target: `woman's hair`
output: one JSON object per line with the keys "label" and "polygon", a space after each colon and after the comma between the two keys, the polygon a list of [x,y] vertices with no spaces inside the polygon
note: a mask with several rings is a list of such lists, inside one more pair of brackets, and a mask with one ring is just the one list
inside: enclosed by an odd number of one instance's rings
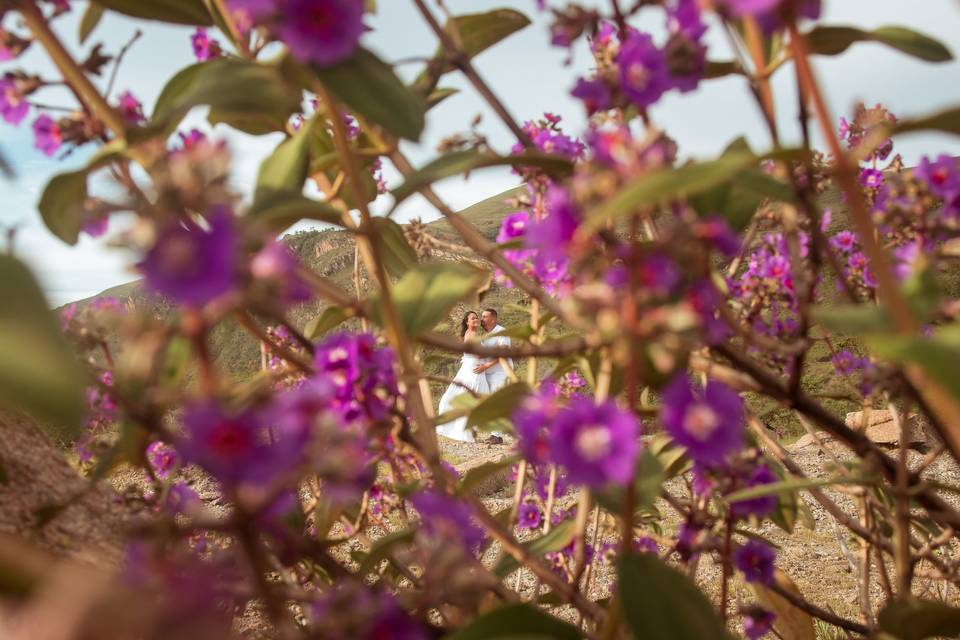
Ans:
{"label": "woman's hair", "polygon": [[460,334],[461,340],[464,336],[468,329],[468,320],[471,315],[478,315],[473,310],[468,310],[463,317],[460,324]]}

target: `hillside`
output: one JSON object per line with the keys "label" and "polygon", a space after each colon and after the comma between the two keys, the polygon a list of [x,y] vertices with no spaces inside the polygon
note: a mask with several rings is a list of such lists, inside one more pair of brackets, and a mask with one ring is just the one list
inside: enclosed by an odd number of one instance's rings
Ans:
{"label": "hillside", "polygon": [[[346,291],[354,292],[354,243],[352,235],[344,230],[332,229],[300,231],[283,238],[306,267],[336,283]],[[216,326],[212,334],[210,347],[211,352],[224,373],[238,380],[246,379],[260,369],[259,343],[230,318]],[[486,199],[460,212],[486,237],[492,241],[497,235],[502,218],[513,210],[504,202],[516,193],[518,189],[512,189]],[[94,296],[77,302],[81,309],[98,298],[111,297],[158,315],[171,313],[171,306],[164,301],[145,293],[137,281],[108,289]],[[483,300],[483,305],[499,309],[505,325],[517,324],[523,316],[522,310],[515,307],[523,298],[515,291],[494,284]],[[302,328],[325,309],[327,303],[318,300],[292,308],[289,316],[295,326]],[[429,359],[432,373],[451,376],[455,373],[457,359],[447,354],[432,351],[422,355]],[[460,244],[456,235],[445,220],[437,220],[423,225],[430,235],[446,243]],[[472,255],[468,252],[461,254],[443,248],[431,251],[426,259],[461,260]],[[439,330],[454,332],[464,308],[456,308],[452,314],[447,327],[439,326]],[[365,270],[361,268],[361,288],[366,290],[368,281]]]}

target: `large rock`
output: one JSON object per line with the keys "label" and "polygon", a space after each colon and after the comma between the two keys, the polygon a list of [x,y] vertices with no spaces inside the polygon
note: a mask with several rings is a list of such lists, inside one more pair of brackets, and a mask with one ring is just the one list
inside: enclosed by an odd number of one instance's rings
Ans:
{"label": "large rock", "polygon": [[[892,414],[889,410],[874,410],[869,411],[869,419],[865,416],[865,412],[861,411],[848,413],[845,419],[846,426],[859,431],[863,431],[870,440],[881,445],[894,447],[899,445],[900,437],[900,432]],[[936,440],[932,429],[920,415],[913,414],[906,417],[910,433],[910,441],[907,445],[913,448],[927,448]]]}
{"label": "large rock", "polygon": [[118,561],[121,556],[127,514],[110,487],[101,482],[91,486],[90,481],[80,476],[34,420],[16,412],[0,412],[0,529],[0,533],[15,536],[50,551],[93,563]]}

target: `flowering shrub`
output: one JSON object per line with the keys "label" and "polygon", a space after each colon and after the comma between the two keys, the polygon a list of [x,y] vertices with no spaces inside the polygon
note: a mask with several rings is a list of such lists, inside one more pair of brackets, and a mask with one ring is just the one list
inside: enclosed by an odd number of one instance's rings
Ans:
{"label": "flowering shrub", "polygon": [[[114,240],[135,255],[144,290],[172,306],[163,318],[110,300],[64,310],[57,326],[28,270],[15,257],[0,256],[0,287],[11,309],[0,309],[0,400],[70,429],[80,468],[99,478],[122,460],[143,469],[142,518],[128,533],[124,565],[76,608],[122,602],[108,621],[77,613],[78,637],[231,637],[253,615],[271,637],[362,638],[722,638],[813,638],[815,620],[852,637],[917,638],[955,634],[960,611],[930,595],[960,583],[953,533],[960,525],[953,487],[923,475],[938,458],[960,454],[957,300],[949,296],[960,226],[960,165],[955,157],[932,154],[910,169],[895,152],[898,134],[919,130],[960,131],[960,110],[902,121],[878,104],[837,120],[829,112],[809,59],[872,40],[933,63],[952,59],[944,45],[909,30],[820,26],[821,0],[679,0],[537,7],[553,16],[548,43],[567,48],[586,39],[595,63],[588,77],[570,77],[571,94],[590,116],[585,131],[572,131],[554,114],[519,124],[473,65],[472,58],[530,23],[513,9],[449,16],[444,26],[424,0],[411,1],[438,40],[438,52],[409,86],[367,47],[378,38],[363,23],[373,4],[362,0],[102,0],[80,7],[66,0],[0,1],[0,115],[8,126],[31,126],[37,149],[50,156],[97,147],[85,168],[53,177],[37,205],[48,229],[66,243],[107,233],[112,215],[132,212],[135,228]],[[96,78],[123,51],[74,59],[51,24],[63,13],[81,10],[86,38],[105,10],[189,27],[195,63],[171,78],[152,109]],[[758,153],[738,138],[717,158],[681,163],[677,146],[648,111],[663,98],[734,73],[746,77],[770,134],[770,149]],[[472,429],[508,432],[510,453],[461,475],[442,458],[429,380],[437,378],[419,347],[514,360],[510,386],[462,405]],[[801,592],[779,560],[772,527],[793,534],[816,500],[846,545],[859,544],[860,616],[857,620]],[[516,138],[509,149],[493,150],[482,136],[449,138],[440,158],[415,170],[399,143],[419,140],[432,107],[452,92],[440,83],[461,71]],[[387,189],[381,170],[387,162],[404,176],[389,192],[397,203],[418,192],[450,223],[470,262],[420,261],[396,222],[370,214],[370,203]],[[508,165],[524,183],[492,243],[431,189],[441,178]],[[456,306],[480,293],[491,279],[524,295],[524,313],[511,348],[458,342],[434,330]],[[355,291],[310,270],[276,234],[303,218],[336,225],[355,237]],[[231,150],[198,130],[179,130],[188,110],[209,106],[210,118],[251,134],[282,132],[286,137],[263,162],[249,203],[230,187]],[[810,478],[781,443],[768,407],[782,407],[815,434],[831,438],[848,450],[830,478]],[[247,384],[232,384],[209,350],[215,330],[232,320],[262,344],[262,372]],[[800,88],[803,144],[786,149],[774,110],[772,75],[793,73]],[[901,451],[894,457],[837,412],[858,407],[889,412]],[[73,593],[40,588],[49,573],[0,553],[0,573],[21,598]],[[474,491],[485,479],[512,470],[512,503],[497,514]],[[918,467],[906,454],[917,415],[939,438]],[[78,101],[62,112],[40,106],[34,96],[64,82]],[[47,53],[60,77],[42,77],[19,65],[27,48]],[[706,43],[709,28],[730,34],[735,60],[715,60]],[[295,326],[290,309],[317,298],[326,309],[305,327]],[[853,514],[823,488],[837,484],[854,490]],[[5,336],[35,347],[35,360],[12,356]],[[666,24],[662,38],[637,29],[642,14]],[[115,181],[109,199],[94,196],[93,174]],[[691,579],[708,558],[720,567],[713,581]],[[827,149],[811,148],[811,126],[819,126]],[[304,195],[308,182],[324,193],[322,199]]]}

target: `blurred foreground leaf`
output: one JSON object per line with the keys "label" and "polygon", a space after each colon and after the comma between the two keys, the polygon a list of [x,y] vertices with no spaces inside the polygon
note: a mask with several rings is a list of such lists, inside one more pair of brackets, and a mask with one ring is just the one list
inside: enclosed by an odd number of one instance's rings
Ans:
{"label": "blurred foreground leaf", "polygon": [[911,597],[890,602],[879,614],[878,622],[881,629],[899,640],[920,640],[933,637],[955,637],[960,635],[960,610],[942,602]]}
{"label": "blurred foreground leaf", "polygon": [[451,635],[447,636],[448,640],[577,640],[583,637],[577,628],[529,604],[510,604],[493,610],[477,618],[464,628]]}
{"label": "blurred foreground leaf", "polygon": [[5,301],[0,307],[0,403],[25,410],[41,419],[50,421],[72,433],[79,430],[84,411],[84,374],[72,350],[60,331],[56,317],[49,309],[37,282],[29,271],[21,262],[10,256],[0,255],[0,297]]}
{"label": "blurred foreground leaf", "polygon": [[824,25],[815,28],[805,35],[813,53],[824,55],[839,55],[858,42],[873,42],[882,44],[924,61],[938,63],[952,60],[953,56],[950,50],[943,44],[931,37],[904,27],[888,26],[869,31],[849,26],[828,26]]}
{"label": "blurred foreground leaf", "polygon": [[95,3],[103,7],[132,17],[186,25],[209,26],[213,24],[213,19],[202,0],[95,0]]}
{"label": "blurred foreground leaf", "polygon": [[[817,640],[813,620],[810,615],[797,608],[781,595],[758,583],[749,583],[748,587],[754,594],[759,604],[764,608],[774,613],[773,628],[782,640]],[[792,580],[780,569],[776,569],[774,580],[779,587],[800,596],[799,590]]]}
{"label": "blurred foreground leaf", "polygon": [[618,573],[623,613],[629,628],[637,640],[702,640],[707,638],[720,640],[729,637],[708,599],[688,577],[667,565],[653,554],[623,556],[618,562]]}

